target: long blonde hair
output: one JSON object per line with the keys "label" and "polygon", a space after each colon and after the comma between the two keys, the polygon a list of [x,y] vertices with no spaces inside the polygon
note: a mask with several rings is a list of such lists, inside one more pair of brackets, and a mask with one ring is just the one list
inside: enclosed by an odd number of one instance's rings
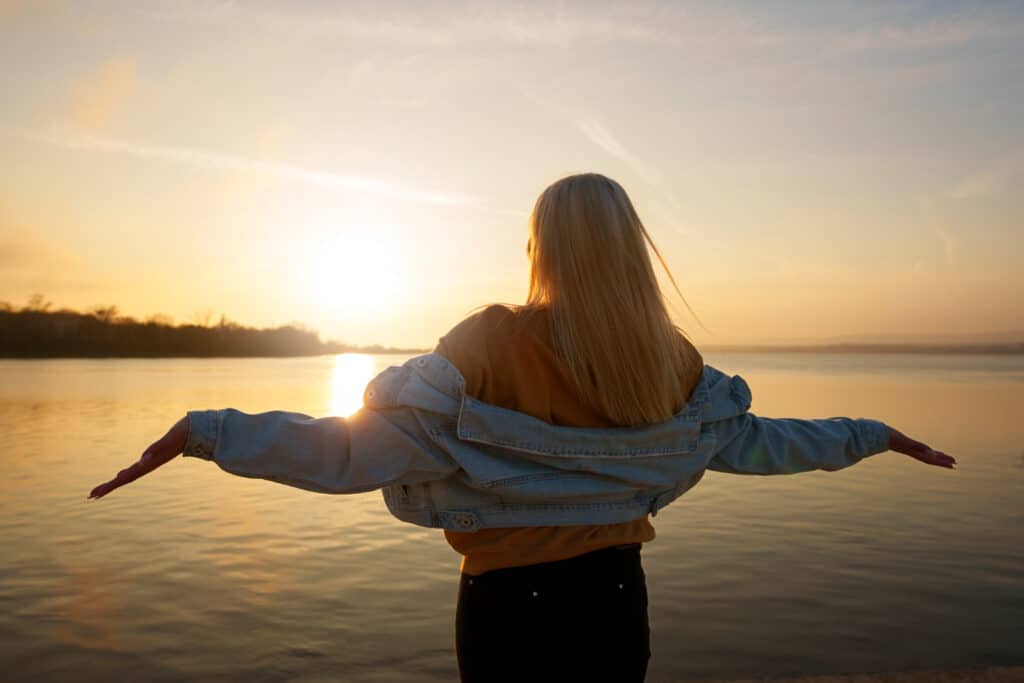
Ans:
{"label": "long blonde hair", "polygon": [[668,419],[685,403],[689,387],[683,387],[695,364],[693,349],[671,320],[644,241],[659,259],[677,293],[681,294],[663,258],[644,227],[628,195],[618,183],[602,175],[589,173],[565,177],[552,184],[539,195],[529,220],[530,279],[526,308],[549,308],[555,348],[582,398],[619,425],[640,425]]}

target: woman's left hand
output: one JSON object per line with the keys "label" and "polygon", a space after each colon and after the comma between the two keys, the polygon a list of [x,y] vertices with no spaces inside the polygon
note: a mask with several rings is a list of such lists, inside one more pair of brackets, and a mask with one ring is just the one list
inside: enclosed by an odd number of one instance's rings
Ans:
{"label": "woman's left hand", "polygon": [[148,447],[137,462],[118,472],[115,478],[94,488],[89,494],[88,499],[97,499],[126,484],[130,483],[154,470],[172,459],[184,450],[189,431],[189,422],[187,416],[180,420],[161,438]]}

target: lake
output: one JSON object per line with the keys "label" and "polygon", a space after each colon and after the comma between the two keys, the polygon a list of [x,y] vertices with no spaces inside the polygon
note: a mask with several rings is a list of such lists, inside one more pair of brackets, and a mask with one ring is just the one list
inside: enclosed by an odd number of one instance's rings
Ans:
{"label": "lake", "polygon": [[[314,415],[346,414],[357,408],[366,380],[405,357],[344,355],[292,359],[0,360],[0,542],[0,676],[13,680],[154,681],[220,678],[253,681],[448,681],[456,679],[453,627],[459,560],[438,531],[407,525],[389,516],[379,493],[332,497],[231,475],[205,461],[181,458],[99,501],[86,501],[88,491],[130,463],[188,409],[233,407],[250,412],[284,408]],[[929,467],[895,453],[875,455],[844,471],[758,478],[709,472],[700,484],[653,519],[659,537],[644,548],[653,634],[649,681],[1024,664],[1024,357],[707,353],[707,363],[746,378],[753,391],[753,411],[767,417],[875,417],[958,458],[958,471]]]}

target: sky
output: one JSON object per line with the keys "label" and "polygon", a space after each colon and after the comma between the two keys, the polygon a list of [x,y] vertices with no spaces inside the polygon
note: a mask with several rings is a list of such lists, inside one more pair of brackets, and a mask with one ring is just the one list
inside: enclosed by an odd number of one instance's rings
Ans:
{"label": "sky", "polygon": [[526,223],[535,198],[548,184],[570,173],[599,172],[618,180],[629,193],[699,321],[674,292],[667,297],[680,327],[702,345],[856,340],[935,341],[1013,336],[1024,328],[1024,4],[955,2],[596,3],[154,1],[127,3],[0,0],[0,300],[20,307],[36,292],[64,308],[113,305],[138,319],[161,313],[183,323],[225,316],[246,325],[305,324],[329,340],[427,348],[475,307],[492,302],[522,303],[527,292]]}

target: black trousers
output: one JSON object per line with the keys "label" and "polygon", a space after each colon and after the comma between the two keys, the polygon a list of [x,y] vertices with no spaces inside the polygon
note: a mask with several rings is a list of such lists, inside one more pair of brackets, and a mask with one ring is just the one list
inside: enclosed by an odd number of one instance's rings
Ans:
{"label": "black trousers", "polygon": [[491,571],[478,576],[461,575],[456,618],[456,645],[462,683],[485,681],[606,681],[627,682],[644,680],[650,655],[647,589],[638,544],[599,550],[566,560]]}

